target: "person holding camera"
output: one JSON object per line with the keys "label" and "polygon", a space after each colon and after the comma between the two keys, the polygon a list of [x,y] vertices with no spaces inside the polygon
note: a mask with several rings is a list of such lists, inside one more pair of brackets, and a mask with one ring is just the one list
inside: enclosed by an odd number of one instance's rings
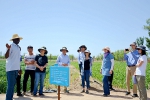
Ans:
{"label": "person holding camera", "polygon": [[[130,82],[131,78],[134,74],[136,69],[136,65],[139,57],[140,56],[137,50],[136,51],[136,47],[137,47],[135,42],[134,42],[130,45],[131,49],[132,50],[126,49],[125,48],[124,55],[124,60],[125,60],[127,64],[126,73],[126,80],[127,90],[126,95],[130,95],[131,91],[130,93]],[[135,84],[133,84],[133,96],[131,97],[138,97],[137,92],[137,85]]]}

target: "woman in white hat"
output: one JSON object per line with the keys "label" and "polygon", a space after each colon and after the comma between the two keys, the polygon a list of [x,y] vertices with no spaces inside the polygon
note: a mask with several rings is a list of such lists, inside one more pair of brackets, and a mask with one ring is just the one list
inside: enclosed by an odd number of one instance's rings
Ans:
{"label": "woman in white hat", "polygon": [[139,46],[138,48],[137,46],[138,53],[139,51],[140,56],[137,62],[136,67],[135,75],[137,82],[138,89],[140,94],[140,100],[147,100],[147,95],[145,83],[146,69],[147,64],[147,60],[146,51],[147,51],[145,46]]}
{"label": "woman in white hat", "polygon": [[[89,94],[90,83],[89,79],[90,81],[91,70],[92,60],[90,56],[90,51],[88,50],[86,50],[85,53],[84,65],[82,66],[81,71],[82,81],[82,85],[83,89],[81,93],[87,92],[85,93]],[[86,83],[86,92],[85,89],[85,81]]]}
{"label": "woman in white hat", "polygon": [[108,47],[106,47],[103,49],[104,53],[102,64],[100,71],[100,72],[103,76],[103,88],[104,92],[103,96],[105,96],[105,97],[109,95],[110,95],[109,84],[108,85],[109,80],[108,79],[109,77],[112,73],[114,65],[114,58],[112,54],[110,52],[110,48]]}
{"label": "woman in white hat", "polygon": [[7,84],[8,82],[6,96],[6,100],[12,100],[14,92],[14,87],[16,83],[16,79],[18,75],[18,71],[20,70],[20,53],[21,49],[19,45],[18,45],[20,41],[20,40],[24,39],[21,37],[17,35],[19,34],[14,34],[10,40],[11,41],[12,41],[14,42],[10,45],[6,44],[7,50],[6,55],[5,53],[6,63],[7,81]]}

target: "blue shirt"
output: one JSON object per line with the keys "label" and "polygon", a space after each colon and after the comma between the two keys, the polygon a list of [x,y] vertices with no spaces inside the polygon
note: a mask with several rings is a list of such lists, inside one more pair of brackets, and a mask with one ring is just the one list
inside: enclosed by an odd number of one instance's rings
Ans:
{"label": "blue shirt", "polygon": [[126,54],[124,54],[124,60],[126,60],[127,66],[133,66],[137,64],[138,59],[140,56],[137,50],[135,50]]}
{"label": "blue shirt", "polygon": [[70,59],[68,55],[60,54],[62,55],[58,56],[57,61],[56,63],[61,66],[63,65],[61,64],[68,64],[69,67],[70,63]]}
{"label": "blue shirt", "polygon": [[114,59],[113,55],[110,53],[105,57],[103,57],[102,68],[102,75],[109,76],[110,76],[111,63],[111,59]]}

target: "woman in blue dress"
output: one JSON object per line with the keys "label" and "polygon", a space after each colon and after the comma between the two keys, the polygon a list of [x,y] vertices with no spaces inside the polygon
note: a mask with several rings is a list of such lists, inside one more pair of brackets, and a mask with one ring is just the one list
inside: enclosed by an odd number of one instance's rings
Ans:
{"label": "woman in blue dress", "polygon": [[103,76],[103,88],[104,92],[103,96],[108,97],[106,96],[110,95],[109,85],[108,81],[109,83],[108,77],[112,74],[114,63],[114,58],[112,54],[110,52],[110,48],[108,47],[106,47],[103,49],[104,53],[102,64],[100,71],[100,72]]}

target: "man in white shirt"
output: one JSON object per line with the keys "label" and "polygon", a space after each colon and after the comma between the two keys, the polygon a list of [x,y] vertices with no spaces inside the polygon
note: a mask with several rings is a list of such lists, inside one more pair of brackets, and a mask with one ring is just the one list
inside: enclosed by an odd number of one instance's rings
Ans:
{"label": "man in white shirt", "polygon": [[8,84],[7,85],[6,100],[12,100],[13,98],[14,91],[14,87],[16,83],[16,79],[18,75],[18,71],[20,70],[20,51],[21,49],[19,45],[18,45],[21,39],[22,40],[23,38],[18,36],[18,34],[15,34],[11,37],[13,38],[9,40],[14,42],[10,45],[6,44],[7,50],[5,55],[6,61],[6,66],[7,82]]}
{"label": "man in white shirt", "polygon": [[26,95],[27,82],[30,75],[31,81],[30,80],[31,83],[30,89],[31,95],[33,93],[34,85],[35,75],[35,71],[36,67],[34,63],[35,63],[35,56],[37,56],[33,54],[33,46],[28,46],[27,49],[29,53],[25,55],[24,60],[24,62],[26,65],[24,77],[23,84],[23,94]]}

